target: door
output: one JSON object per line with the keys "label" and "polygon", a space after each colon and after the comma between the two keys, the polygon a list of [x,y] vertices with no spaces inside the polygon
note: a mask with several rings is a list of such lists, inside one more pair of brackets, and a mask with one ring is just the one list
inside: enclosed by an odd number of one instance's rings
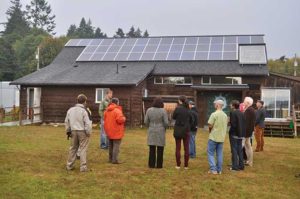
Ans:
{"label": "door", "polygon": [[41,114],[40,116],[41,110],[41,88],[28,88],[28,103],[27,105],[28,111],[27,113],[29,117],[28,119],[40,120],[41,118]]}
{"label": "door", "polygon": [[242,97],[242,92],[236,91],[229,91],[231,92],[225,91],[217,91],[209,92],[211,91],[207,91],[203,92],[199,92],[198,95],[198,103],[197,101],[199,111],[200,123],[200,127],[202,127],[206,125],[210,115],[215,111],[214,104],[213,102],[220,99],[224,101],[224,106],[223,111],[228,115],[229,115],[230,109],[230,102],[233,100],[239,100],[241,103]]}

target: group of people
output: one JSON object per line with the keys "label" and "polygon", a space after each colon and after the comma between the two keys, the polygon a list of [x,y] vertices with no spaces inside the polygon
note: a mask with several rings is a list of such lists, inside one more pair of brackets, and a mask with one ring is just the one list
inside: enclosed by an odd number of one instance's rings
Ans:
{"label": "group of people", "polygon": [[[265,111],[263,108],[263,101],[258,100],[256,104],[257,110],[252,107],[253,101],[252,97],[245,97],[243,104],[234,99],[230,104],[231,110],[229,117],[223,112],[224,105],[224,101],[220,100],[214,101],[215,111],[210,116],[208,121],[209,133],[209,137],[207,147],[208,162],[210,167],[209,173],[214,174],[221,174],[223,162],[223,144],[225,140],[228,124],[230,127],[229,136],[232,158],[232,165],[230,170],[235,171],[244,170],[244,165],[253,166],[252,135],[254,130],[257,144],[255,151],[258,152],[263,151],[264,141],[264,127]],[[181,169],[181,143],[183,143],[184,153],[184,161],[183,168],[188,170],[189,158],[196,158],[196,136],[198,125],[199,115],[194,102],[189,100],[184,96],[178,97],[178,105],[174,111],[172,118],[175,121],[173,134],[176,145],[175,151],[176,164],[175,169]],[[77,104],[69,109],[65,119],[66,131],[71,133],[71,144],[66,169],[73,170],[76,156],[80,159],[80,171],[84,172],[87,171],[86,155],[90,137],[92,130],[92,123],[90,115],[90,111],[86,108],[87,97],[81,93],[77,98]],[[109,162],[113,164],[121,164],[118,158],[121,141],[124,135],[126,118],[123,113],[122,108],[119,104],[119,99],[112,97],[113,91],[108,88],[104,99],[100,104],[99,108],[100,122],[100,149],[109,149]],[[163,160],[164,148],[166,144],[166,130],[169,124],[167,113],[164,108],[164,101],[160,98],[155,98],[151,107],[147,110],[144,118],[144,122],[148,127],[147,143],[149,148],[148,168],[163,168]],[[215,152],[216,156],[217,162],[215,159]]]}
{"label": "group of people", "polygon": [[[214,103],[216,111],[212,113],[208,121],[210,135],[209,136],[207,151],[208,159],[210,167],[209,173],[214,174],[222,174],[223,156],[223,145],[228,125],[230,126],[229,135],[232,163],[230,169],[232,171],[244,171],[244,165],[253,166],[253,154],[252,143],[253,131],[255,136],[257,144],[255,152],[259,152],[263,151],[264,143],[264,122],[266,113],[263,107],[264,102],[258,99],[256,103],[257,111],[252,107],[253,103],[253,99],[250,97],[245,97],[243,104],[237,100],[233,100],[230,105],[231,111],[228,119],[227,115],[223,111],[224,102],[221,100],[216,100]],[[214,155],[216,153],[216,162]]]}
{"label": "group of people", "polygon": [[[66,169],[69,170],[73,170],[77,156],[80,160],[80,171],[84,172],[88,171],[86,157],[89,140],[92,130],[92,122],[89,109],[86,108],[87,98],[84,94],[80,94],[77,98],[77,104],[73,107],[68,110],[65,120],[66,131],[71,133],[71,146],[70,146]],[[109,149],[109,163],[116,164],[120,164],[118,158],[120,145],[124,135],[126,118],[123,113],[122,108],[119,104],[119,98],[112,98],[112,90],[108,89],[106,92],[106,95],[104,99],[101,103],[99,109],[99,114],[101,118],[100,129],[100,148],[105,149]]]}

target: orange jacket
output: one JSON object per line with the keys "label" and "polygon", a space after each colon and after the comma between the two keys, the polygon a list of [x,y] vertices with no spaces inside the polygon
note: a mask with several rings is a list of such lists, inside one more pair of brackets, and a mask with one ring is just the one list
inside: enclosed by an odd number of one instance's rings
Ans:
{"label": "orange jacket", "polygon": [[117,105],[113,103],[112,103],[110,104],[109,104],[104,113],[104,128],[106,133],[110,140],[111,139],[121,139],[124,135],[124,126],[126,119],[122,111],[122,107]]}

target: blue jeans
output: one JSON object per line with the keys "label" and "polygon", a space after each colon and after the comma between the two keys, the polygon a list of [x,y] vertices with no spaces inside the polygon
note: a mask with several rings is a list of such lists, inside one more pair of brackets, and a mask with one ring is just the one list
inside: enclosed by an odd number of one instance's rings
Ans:
{"label": "blue jeans", "polygon": [[196,147],[195,143],[196,145],[195,140],[196,134],[193,134],[193,132],[190,132],[189,148],[189,154],[190,158],[195,158],[196,156]]}
{"label": "blue jeans", "polygon": [[106,133],[104,129],[104,121],[101,117],[100,130],[100,148],[103,149],[108,149],[109,145],[109,139],[107,137]]}
{"label": "blue jeans", "polygon": [[242,139],[238,139],[234,138],[230,135],[229,136],[231,149],[232,157],[232,169],[235,170],[244,170],[244,162],[242,144]]}
{"label": "blue jeans", "polygon": [[[216,142],[209,139],[208,142],[207,150],[208,160],[211,172],[212,171],[220,172],[222,171],[223,159],[223,142]],[[214,155],[216,151],[217,165],[215,162],[215,157]]]}

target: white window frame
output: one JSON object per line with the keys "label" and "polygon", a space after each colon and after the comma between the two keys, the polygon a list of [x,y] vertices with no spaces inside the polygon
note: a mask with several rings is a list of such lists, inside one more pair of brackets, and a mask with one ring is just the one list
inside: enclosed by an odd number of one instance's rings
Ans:
{"label": "white window frame", "polygon": [[261,95],[262,101],[265,101],[263,93],[263,90],[275,90],[275,94],[274,99],[275,97],[274,103],[275,101],[274,108],[274,118],[267,117],[269,118],[266,119],[282,119],[284,118],[277,117],[276,110],[277,112],[277,93],[278,91],[282,91],[283,90],[288,91],[289,96],[288,107],[288,117],[290,117],[291,105],[291,90],[288,88],[262,88],[261,91]]}
{"label": "white window frame", "polygon": [[[101,102],[104,98],[106,88],[96,88],[95,91],[95,103],[101,103]],[[101,101],[98,101],[98,92],[101,91],[102,95],[102,97]]]}
{"label": "white window frame", "polygon": [[[164,77],[160,76],[156,76],[158,77],[154,77],[154,84],[166,84],[181,85],[192,85],[193,83],[193,78],[189,76],[187,77],[189,78],[191,78],[191,83],[165,83],[164,81]],[[157,83],[156,80],[156,78],[161,78],[161,83]],[[169,78],[173,77],[177,77],[178,76],[166,76]],[[180,78],[187,78],[183,76],[182,76],[178,77]]]}
{"label": "white window frame", "polygon": [[[227,76],[224,77],[227,78],[232,78],[232,80],[231,84],[223,84],[226,85],[243,85],[242,81],[242,77]],[[211,76],[205,76],[208,77],[209,79],[209,83],[205,83],[203,82],[203,78],[204,76],[202,76],[201,79],[201,84],[206,85],[213,85],[213,83],[211,81]],[[241,78],[241,83],[239,84],[233,84],[234,77],[235,78]]]}

